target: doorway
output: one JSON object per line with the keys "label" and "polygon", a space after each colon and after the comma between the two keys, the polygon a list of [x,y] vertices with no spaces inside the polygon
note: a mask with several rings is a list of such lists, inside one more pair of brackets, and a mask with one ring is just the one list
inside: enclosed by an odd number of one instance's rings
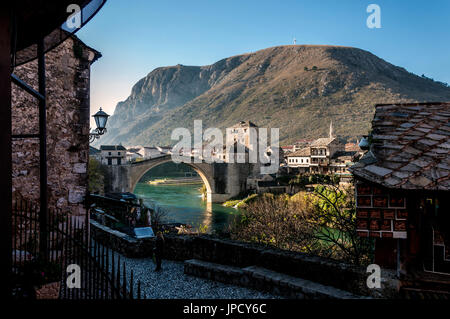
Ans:
{"label": "doorway", "polygon": [[422,235],[423,241],[422,245],[424,270],[430,272],[450,275],[450,213],[449,200],[443,196],[425,197],[423,204]]}

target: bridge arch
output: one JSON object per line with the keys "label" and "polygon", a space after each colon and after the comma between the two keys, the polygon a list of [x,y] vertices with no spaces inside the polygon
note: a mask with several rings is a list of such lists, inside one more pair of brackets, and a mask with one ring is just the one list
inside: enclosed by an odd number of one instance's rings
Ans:
{"label": "bridge arch", "polygon": [[[173,162],[172,157],[170,156],[161,157],[134,163],[131,165],[130,184],[130,189],[133,193],[138,183],[145,174],[151,169],[168,162]],[[212,196],[214,188],[214,180],[209,168],[200,162],[200,164],[187,162],[183,164],[185,164],[193,168],[197,172],[205,186],[207,191],[207,202],[210,203],[212,202]]]}
{"label": "bridge arch", "polygon": [[[225,201],[247,189],[247,179],[255,170],[254,164],[244,163],[207,163],[205,162],[197,163],[190,157],[185,157],[183,163],[192,167],[198,173],[206,187],[207,191],[207,203],[221,203]],[[149,159],[129,164],[119,165],[108,165],[107,169],[109,177],[108,192],[133,192],[137,184],[144,174],[151,169],[164,163],[173,161],[171,155],[167,155],[157,158]]]}

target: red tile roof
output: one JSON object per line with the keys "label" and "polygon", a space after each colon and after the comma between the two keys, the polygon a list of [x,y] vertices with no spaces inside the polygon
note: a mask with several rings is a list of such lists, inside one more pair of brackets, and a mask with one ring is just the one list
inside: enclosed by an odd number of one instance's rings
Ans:
{"label": "red tile roof", "polygon": [[310,148],[311,147],[306,147],[289,154],[288,157],[309,157],[311,155]]}
{"label": "red tile roof", "polygon": [[376,110],[372,124],[372,143],[370,151],[365,154],[361,160],[350,169],[355,176],[377,183],[389,188],[443,190],[450,190],[450,103],[446,102],[431,103],[387,104],[376,105]]}

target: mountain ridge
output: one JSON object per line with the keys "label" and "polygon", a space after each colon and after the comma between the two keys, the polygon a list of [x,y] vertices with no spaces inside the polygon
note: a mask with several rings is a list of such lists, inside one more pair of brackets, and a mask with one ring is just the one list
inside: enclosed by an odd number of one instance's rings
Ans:
{"label": "mountain ridge", "polygon": [[138,144],[146,145],[175,144],[170,139],[172,129],[176,127],[192,128],[194,119],[203,119],[204,128],[213,127],[225,128],[241,120],[249,120],[261,127],[280,127],[280,141],[285,144],[301,138],[319,137],[326,134],[331,119],[334,124],[336,133],[349,139],[367,133],[373,113],[373,106],[378,103],[389,103],[435,101],[450,101],[450,87],[416,75],[389,63],[367,51],[353,47],[318,45],[278,46],[226,58],[205,66],[188,66],[180,65],[156,68],[133,86],[131,94],[125,101],[119,102],[108,124],[108,131],[97,144],[123,143],[127,145]]}

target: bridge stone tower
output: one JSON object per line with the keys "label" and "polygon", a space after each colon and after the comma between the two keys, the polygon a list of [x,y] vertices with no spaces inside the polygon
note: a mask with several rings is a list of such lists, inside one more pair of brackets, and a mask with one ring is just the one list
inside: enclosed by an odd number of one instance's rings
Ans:
{"label": "bridge stone tower", "polygon": [[[207,199],[208,203],[221,203],[242,192],[247,190],[247,179],[255,170],[254,164],[246,163],[185,163],[194,169],[200,176],[207,189]],[[125,165],[111,165],[107,167],[110,183],[108,192],[133,192],[137,184],[145,173],[154,167],[172,161],[171,155],[165,156]]]}

